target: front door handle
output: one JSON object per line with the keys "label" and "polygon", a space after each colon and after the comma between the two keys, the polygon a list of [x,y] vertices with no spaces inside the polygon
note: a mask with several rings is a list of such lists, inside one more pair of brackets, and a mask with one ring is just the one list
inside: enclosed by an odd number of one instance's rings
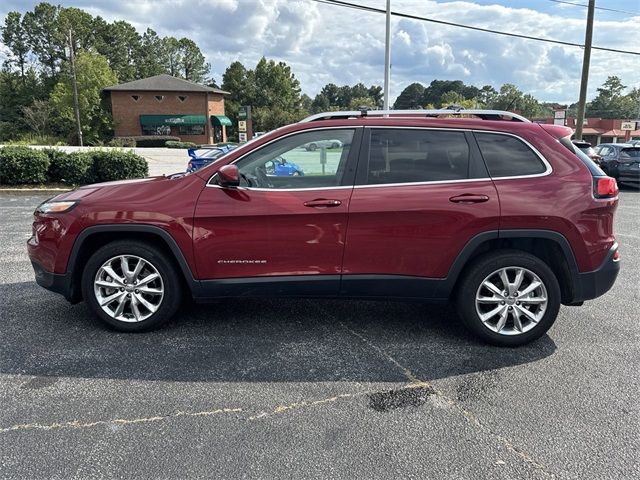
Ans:
{"label": "front door handle", "polygon": [[313,200],[304,202],[304,206],[309,207],[321,208],[330,207],[335,207],[341,205],[341,201],[334,199],[317,199]]}
{"label": "front door handle", "polygon": [[465,204],[478,203],[482,203],[488,201],[489,197],[485,195],[465,194],[452,197],[449,200],[454,203],[461,203]]}

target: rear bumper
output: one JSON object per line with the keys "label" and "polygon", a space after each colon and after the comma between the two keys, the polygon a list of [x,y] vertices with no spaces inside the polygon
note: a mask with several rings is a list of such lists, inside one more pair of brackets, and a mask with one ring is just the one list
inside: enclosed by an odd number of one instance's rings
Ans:
{"label": "rear bumper", "polygon": [[611,289],[617,278],[620,268],[620,260],[614,260],[614,256],[619,248],[616,242],[611,248],[603,264],[597,269],[591,272],[579,273],[576,280],[575,297],[572,303],[575,303],[596,298],[603,295]]}
{"label": "rear bumper", "polygon": [[64,296],[70,303],[77,303],[81,299],[74,293],[73,288],[72,279],[70,274],[58,274],[46,271],[40,264],[32,260],[31,261],[35,276],[36,283],[46,289]]}

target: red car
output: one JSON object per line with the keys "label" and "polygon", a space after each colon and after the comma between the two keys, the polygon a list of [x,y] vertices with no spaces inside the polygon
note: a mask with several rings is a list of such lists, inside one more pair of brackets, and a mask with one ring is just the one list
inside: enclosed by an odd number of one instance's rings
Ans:
{"label": "red car", "polygon": [[[54,197],[37,207],[28,249],[38,283],[74,302],[84,299],[99,318],[117,330],[132,332],[156,328],[175,314],[185,294],[200,303],[225,297],[251,296],[384,298],[427,301],[455,301],[461,319],[477,336],[493,344],[509,346],[524,344],[543,335],[555,320],[561,305],[579,305],[610,290],[618,274],[620,257],[613,231],[613,218],[618,202],[617,183],[572,144],[568,127],[532,123],[513,113],[490,111],[362,111],[318,114],[255,139],[195,173],[89,185]],[[268,176],[264,165],[282,155],[305,167],[305,176]],[[328,139],[341,142],[342,149],[307,151],[303,145]]]}

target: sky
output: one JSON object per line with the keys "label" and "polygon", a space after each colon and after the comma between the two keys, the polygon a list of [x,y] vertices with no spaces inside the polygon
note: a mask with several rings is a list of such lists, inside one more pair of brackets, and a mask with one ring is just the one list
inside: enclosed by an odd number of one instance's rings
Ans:
{"label": "sky", "polygon": [[[385,15],[324,4],[310,0],[80,0],[60,2],[63,6],[78,7],[109,20],[127,20],[141,32],[150,27],[163,36],[189,37],[199,45],[211,66],[211,77],[220,84],[226,66],[239,59],[247,68],[253,68],[262,56],[289,64],[301,84],[302,91],[313,98],[325,84],[350,85],[360,82],[368,85],[383,85],[385,22]],[[409,83],[418,82],[427,85],[434,79],[459,80],[479,87],[488,84],[498,88],[505,83],[511,83],[542,101],[573,103],[578,99],[583,50],[577,47],[568,47],[490,34],[396,17],[391,22],[392,45],[390,97],[392,101]],[[470,1],[392,0],[392,11],[498,30],[576,43],[584,43],[587,0],[566,0],[570,5],[552,0],[480,0]],[[640,0],[597,0],[592,45],[640,52]],[[626,87],[640,87],[640,56],[593,50],[591,60],[588,98],[594,98],[597,88],[611,75],[618,75]],[[29,11],[39,2],[28,0],[3,0],[0,5],[2,24],[8,11]],[[385,9],[385,0],[349,0],[350,2]]]}

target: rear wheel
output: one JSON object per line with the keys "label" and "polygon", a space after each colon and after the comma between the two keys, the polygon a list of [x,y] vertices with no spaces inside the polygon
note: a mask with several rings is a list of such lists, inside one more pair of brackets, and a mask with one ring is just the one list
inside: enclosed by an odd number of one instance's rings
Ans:
{"label": "rear wheel", "polygon": [[134,241],[118,241],[106,245],[95,252],[86,264],[82,277],[82,290],[84,298],[93,312],[107,325],[119,331],[130,332],[147,331],[158,327],[171,318],[179,307],[182,296],[182,288],[180,280],[170,259],[160,250],[150,244]]}
{"label": "rear wheel", "polygon": [[471,331],[484,340],[495,345],[504,346],[519,346],[539,338],[551,327],[557,316],[560,305],[560,290],[558,282],[552,271],[541,259],[525,252],[517,251],[503,251],[483,255],[474,262],[467,271],[458,288],[456,305],[463,322]]}

